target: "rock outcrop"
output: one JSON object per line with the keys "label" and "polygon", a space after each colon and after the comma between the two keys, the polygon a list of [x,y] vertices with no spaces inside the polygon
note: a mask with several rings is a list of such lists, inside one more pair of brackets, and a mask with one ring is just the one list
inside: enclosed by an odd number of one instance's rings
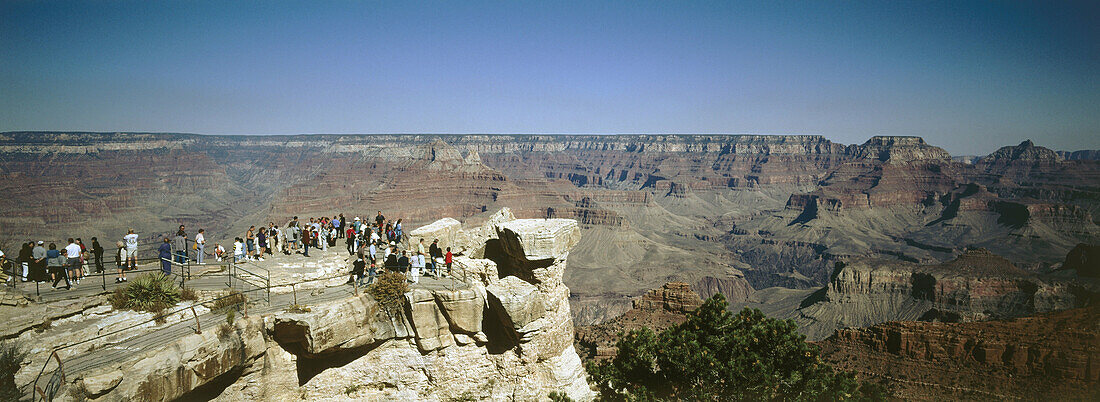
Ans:
{"label": "rock outcrop", "polygon": [[1019,269],[1005,259],[982,249],[971,249],[948,263],[927,265],[895,261],[861,259],[839,264],[829,285],[803,300],[794,318],[810,339],[822,339],[836,328],[863,327],[889,321],[927,321],[960,322],[1013,318],[1046,312],[1086,306],[1100,291],[1096,284],[1055,276],[1042,276]]}
{"label": "rock outcrop", "polygon": [[[332,398],[429,400],[486,399],[541,400],[551,392],[562,392],[579,401],[594,397],[573,344],[573,328],[568,300],[569,290],[561,281],[569,251],[579,241],[578,224],[573,220],[514,219],[504,210],[492,223],[493,235],[479,228],[468,233],[460,230],[452,235],[490,243],[488,259],[461,258],[459,264],[476,272],[465,272],[470,283],[453,288],[415,288],[406,293],[403,306],[397,310],[383,308],[366,294],[300,310],[251,317],[150,349],[124,361],[82,376],[68,396],[93,400],[173,400],[177,399],[268,400],[302,399],[327,400]],[[420,229],[422,234],[453,230],[450,220]]]}
{"label": "rock outcrop", "polygon": [[1069,310],[1004,321],[961,323],[915,322],[889,322],[865,328],[844,329],[818,344],[826,361],[840,369],[853,371],[863,379],[884,382],[894,396],[903,399],[939,400],[976,399],[1017,399],[1036,400],[1047,399],[1082,400],[1093,399],[1100,390],[1100,309],[1093,307]]}
{"label": "rock outcrop", "polygon": [[659,331],[685,321],[687,313],[694,311],[702,305],[703,301],[686,282],[670,282],[660,288],[650,290],[641,296],[633,300],[633,307],[622,315],[600,324],[585,326],[578,326],[576,332],[576,343],[580,348],[579,353],[587,359],[603,359],[612,357],[617,353],[616,343],[620,334],[644,327]]}

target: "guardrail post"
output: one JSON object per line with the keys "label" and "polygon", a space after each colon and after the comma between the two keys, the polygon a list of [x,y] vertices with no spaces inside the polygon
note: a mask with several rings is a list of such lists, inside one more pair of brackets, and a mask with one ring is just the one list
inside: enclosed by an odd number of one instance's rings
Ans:
{"label": "guardrail post", "polygon": [[201,334],[201,324],[197,315],[194,308],[193,304],[190,308],[191,312],[192,312],[196,322],[196,328],[195,333],[197,334]]}
{"label": "guardrail post", "polygon": [[106,283],[105,281],[106,269],[105,269],[100,272],[101,276],[102,288],[105,292],[106,289]]}
{"label": "guardrail post", "polygon": [[296,286],[293,282],[291,285],[292,289],[294,305],[296,306],[298,305],[296,293]]}

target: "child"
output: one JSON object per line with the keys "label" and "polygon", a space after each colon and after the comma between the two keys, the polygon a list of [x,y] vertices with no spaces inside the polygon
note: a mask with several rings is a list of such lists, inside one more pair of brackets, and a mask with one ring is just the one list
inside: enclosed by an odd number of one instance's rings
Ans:
{"label": "child", "polygon": [[452,269],[453,257],[450,246],[449,248],[448,246],[446,249],[445,259],[445,263],[447,268],[447,272],[448,276],[451,275]]}

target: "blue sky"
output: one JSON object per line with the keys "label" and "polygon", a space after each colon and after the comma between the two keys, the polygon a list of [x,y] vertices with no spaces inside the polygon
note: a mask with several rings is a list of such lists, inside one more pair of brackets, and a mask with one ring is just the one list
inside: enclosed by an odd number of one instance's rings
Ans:
{"label": "blue sky", "polygon": [[917,135],[956,154],[982,154],[1029,138],[1054,149],[1100,149],[1100,2],[771,1],[727,2],[502,2],[4,1],[0,3],[0,130],[160,131],[217,134],[358,133],[694,133],[821,134],[842,143],[861,143],[874,134]]}

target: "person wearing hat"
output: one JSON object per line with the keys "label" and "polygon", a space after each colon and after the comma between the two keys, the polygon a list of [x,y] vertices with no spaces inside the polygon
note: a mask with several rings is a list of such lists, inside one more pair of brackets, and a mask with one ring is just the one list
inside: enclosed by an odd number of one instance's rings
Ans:
{"label": "person wearing hat", "polygon": [[44,246],[44,242],[40,240],[32,250],[32,267],[31,278],[36,282],[45,280],[49,277],[46,274],[46,256],[47,252]]}

